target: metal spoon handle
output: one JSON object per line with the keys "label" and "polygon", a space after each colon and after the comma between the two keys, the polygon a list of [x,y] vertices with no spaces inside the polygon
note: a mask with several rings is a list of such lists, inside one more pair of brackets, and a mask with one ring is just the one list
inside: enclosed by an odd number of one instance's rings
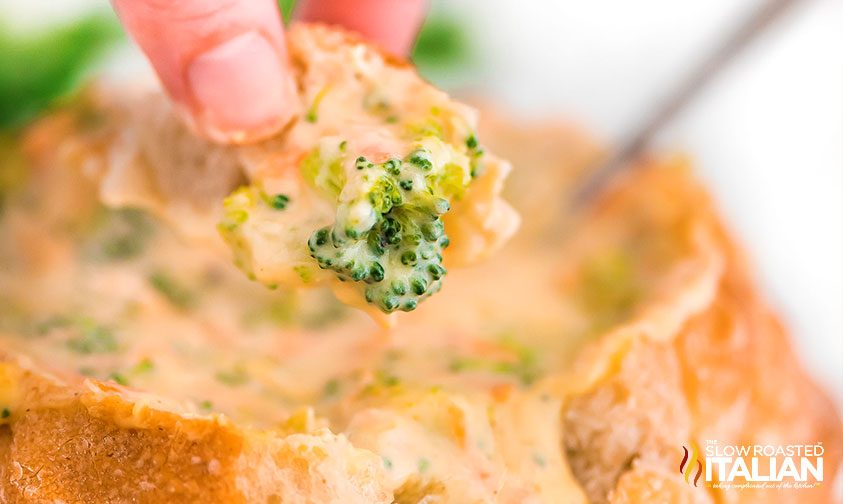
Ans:
{"label": "metal spoon handle", "polygon": [[574,194],[573,205],[578,208],[585,204],[601,191],[616,174],[622,170],[647,147],[653,137],[694,98],[705,85],[736,56],[790,8],[802,0],[768,0],[755,10],[708,55],[705,59],[680,81],[678,85],[655,110],[653,114],[648,116],[644,120],[610,157],[601,164],[597,169],[590,173]]}

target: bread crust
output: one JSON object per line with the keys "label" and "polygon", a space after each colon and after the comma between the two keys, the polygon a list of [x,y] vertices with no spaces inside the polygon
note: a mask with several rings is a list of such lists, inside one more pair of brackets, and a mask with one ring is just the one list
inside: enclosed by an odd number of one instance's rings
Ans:
{"label": "bread crust", "polygon": [[596,219],[613,218],[649,207],[659,219],[674,214],[658,226],[704,226],[723,264],[712,299],[697,313],[691,316],[667,340],[647,334],[629,339],[616,365],[590,387],[571,396],[564,415],[565,448],[574,472],[593,502],[636,502],[823,503],[833,501],[834,485],[826,483],[807,489],[731,489],[697,488],[686,483],[678,469],[683,446],[693,441],[701,448],[706,440],[740,444],[824,444],[825,481],[833,482],[840,466],[843,435],[840,416],[830,400],[800,366],[783,325],[757,292],[752,282],[749,264],[720,221],[707,194],[681,169],[653,161],[623,182],[619,188],[597,205]]}
{"label": "bread crust", "polygon": [[79,383],[67,383],[31,367],[24,359],[6,355],[1,356],[4,381],[15,388],[17,406],[0,430],[0,501],[5,502],[152,502],[391,502],[391,496],[383,484],[383,473],[380,458],[352,447],[344,436],[332,434],[325,429],[294,433],[251,430],[234,425],[221,415],[194,415],[168,410],[155,400],[113,384],[89,380]]}

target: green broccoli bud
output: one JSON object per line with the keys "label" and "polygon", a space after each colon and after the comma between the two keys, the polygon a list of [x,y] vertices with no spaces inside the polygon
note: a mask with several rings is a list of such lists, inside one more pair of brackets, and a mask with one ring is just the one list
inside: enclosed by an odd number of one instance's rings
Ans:
{"label": "green broccoli bud", "polygon": [[287,206],[290,201],[289,196],[282,194],[277,194],[269,198],[269,205],[273,208],[277,210],[284,210]]}
{"label": "green broccoli bud", "polygon": [[[308,242],[310,254],[322,269],[332,270],[341,281],[358,282],[366,301],[386,312],[414,310],[420,301],[438,291],[447,272],[442,263],[442,252],[449,242],[442,217],[451,208],[451,201],[461,197],[471,179],[469,167],[465,157],[452,156],[439,164],[433,150],[421,144],[403,158],[393,157],[378,165],[363,156],[352,158],[354,170],[339,190],[329,191],[338,195],[337,217],[334,224],[314,231]],[[334,170],[327,166],[316,170],[306,161],[302,168],[313,173],[330,173]],[[322,176],[322,180],[330,183],[339,177]],[[433,149],[444,146],[440,141]]]}

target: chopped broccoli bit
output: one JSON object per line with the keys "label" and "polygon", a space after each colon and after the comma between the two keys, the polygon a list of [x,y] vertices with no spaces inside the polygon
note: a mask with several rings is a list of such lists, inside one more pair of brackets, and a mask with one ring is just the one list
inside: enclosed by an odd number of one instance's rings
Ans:
{"label": "chopped broccoli bit", "polygon": [[196,302],[195,297],[192,292],[185,287],[168,274],[162,271],[153,273],[149,276],[148,280],[151,286],[170,302],[174,307],[184,310],[188,309],[194,306]]}
{"label": "chopped broccoli bit", "polygon": [[469,149],[475,149],[479,146],[476,136],[472,134],[466,140],[466,147]]}
{"label": "chopped broccoli bit", "polygon": [[316,123],[318,120],[318,112],[319,106],[322,100],[330,89],[327,86],[320,90],[314,98],[314,99],[311,105],[305,115],[305,120],[310,123]]}
{"label": "chopped broccoli bit", "polygon": [[65,315],[54,315],[37,323],[34,329],[36,335],[42,336],[51,332],[52,330],[70,327],[73,325],[73,319]]}
{"label": "chopped broccoli bit", "polygon": [[270,203],[269,203],[271,207],[277,210],[285,210],[290,200],[289,196],[282,194],[278,194],[270,198]]}
{"label": "chopped broccoli bit", "polygon": [[629,254],[620,249],[610,249],[596,254],[584,262],[579,273],[581,285],[578,300],[585,310],[590,314],[593,321],[593,330],[602,330],[629,316],[641,295],[641,288],[637,279],[634,265]]}
{"label": "chopped broccoli bit", "polygon": [[341,191],[346,182],[346,176],[342,166],[342,161],[345,149],[341,148],[342,142],[332,151],[320,147],[315,149],[302,161],[301,168],[302,175],[308,183],[322,191],[325,196],[335,199],[339,197]]}
{"label": "chopped broccoli bit", "polygon": [[303,314],[301,322],[305,328],[314,329],[320,329],[337,323],[343,319],[348,313],[347,307],[332,297],[321,303],[317,303],[318,310]]}
{"label": "chopped broccoli bit", "polygon": [[[359,282],[366,301],[386,312],[414,310],[420,301],[439,290],[447,270],[442,266],[442,251],[449,243],[441,218],[450,208],[450,200],[461,197],[470,179],[467,168],[455,162],[436,164],[430,148],[419,146],[402,159],[394,156],[377,165],[362,155],[353,161],[357,174],[335,193],[343,192],[337,210],[337,219],[334,224],[315,231],[308,242],[309,251],[321,268],[333,270],[341,281]],[[306,172],[313,169],[306,159],[303,168]],[[355,184],[356,192],[349,191],[347,184]],[[324,177],[330,181],[337,177]],[[320,170],[329,173],[334,169]]]}
{"label": "chopped broccoli bit", "polygon": [[299,276],[303,283],[308,284],[306,283],[311,283],[314,279],[314,272],[309,266],[300,265],[293,268],[293,269]]}
{"label": "chopped broccoli bit", "polygon": [[384,370],[378,370],[376,373],[376,377],[377,383],[385,387],[394,387],[400,384],[400,379],[396,376]]}
{"label": "chopped broccoli bit", "polygon": [[92,234],[86,246],[88,257],[95,260],[118,261],[133,259],[142,253],[147,243],[154,233],[154,225],[148,215],[140,210],[127,208],[112,210],[104,208],[99,215]]}
{"label": "chopped broccoli bit", "polygon": [[323,387],[323,396],[327,398],[336,396],[340,389],[340,384],[339,380],[335,379],[330,379]]}
{"label": "chopped broccoli bit", "polygon": [[243,314],[242,323],[251,330],[264,325],[279,327],[289,326],[295,319],[296,311],[296,298],[286,293],[282,293],[275,298],[265,303],[255,303]]}
{"label": "chopped broccoli bit", "polygon": [[213,403],[209,400],[204,400],[199,403],[199,406],[200,410],[205,411],[207,412],[212,410],[213,408]]}
{"label": "chopped broccoli bit", "polygon": [[10,408],[3,408],[1,413],[0,411],[0,418],[5,419],[9,417],[10,417],[11,413],[9,409]]}
{"label": "chopped broccoli bit", "polygon": [[230,386],[238,386],[246,384],[250,378],[248,372],[244,366],[240,365],[236,365],[230,369],[217,372],[215,376],[218,381]]}
{"label": "chopped broccoli bit", "polygon": [[127,386],[129,382],[125,375],[122,374],[118,372],[112,372],[108,377],[108,379],[113,381],[121,385],[126,386]]}
{"label": "chopped broccoli bit", "polygon": [[73,328],[77,334],[66,342],[67,346],[72,350],[82,354],[107,353],[118,351],[119,347],[117,340],[113,332],[110,328],[100,325],[91,319],[87,318],[81,318],[73,322]]}
{"label": "chopped broccoli bit", "polygon": [[515,377],[524,385],[528,385],[534,382],[540,374],[537,352],[519,341],[512,334],[505,334],[499,340],[499,345],[514,355],[515,360],[491,360],[473,357],[458,357],[452,360],[449,365],[449,370],[455,373],[468,372],[487,372]]}
{"label": "chopped broccoli bit", "polygon": [[428,459],[424,458],[420,458],[417,465],[419,474],[420,473],[425,473],[430,467],[430,462]]}
{"label": "chopped broccoli bit", "polygon": [[[240,187],[223,200],[223,217],[217,225],[217,230],[233,252],[235,265],[246,273],[250,279],[255,280],[255,274],[252,266],[250,241],[243,234],[241,226],[256,215],[260,216],[263,210],[282,211],[288,208],[292,203],[292,198],[285,194],[268,195],[259,184]],[[267,287],[274,288],[271,283]]]}
{"label": "chopped broccoli bit", "polygon": [[145,374],[150,372],[154,370],[155,366],[152,360],[148,358],[144,358],[136,364],[132,370],[133,374]]}

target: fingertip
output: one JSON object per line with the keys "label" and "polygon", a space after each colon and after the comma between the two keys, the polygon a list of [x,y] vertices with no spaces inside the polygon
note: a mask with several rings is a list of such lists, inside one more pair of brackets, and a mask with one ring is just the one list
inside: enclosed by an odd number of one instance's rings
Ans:
{"label": "fingertip", "polygon": [[295,88],[286,66],[268,40],[259,33],[251,31],[236,36],[202,52],[190,62],[186,70],[186,77],[193,101],[193,114],[198,128],[215,140],[236,143],[240,143],[265,137],[281,128],[295,113],[296,94]]}
{"label": "fingertip", "polygon": [[427,0],[302,0],[294,12],[294,18],[304,21],[319,22],[339,25],[359,33],[392,54],[403,57],[407,56],[412,48],[427,11]]}
{"label": "fingertip", "polygon": [[158,0],[113,0],[113,4],[125,27],[147,56],[176,107],[199,133],[221,142],[240,143],[267,137],[282,128],[296,112],[298,100],[288,62],[282,23],[277,4],[274,0],[187,0],[169,3]]}

